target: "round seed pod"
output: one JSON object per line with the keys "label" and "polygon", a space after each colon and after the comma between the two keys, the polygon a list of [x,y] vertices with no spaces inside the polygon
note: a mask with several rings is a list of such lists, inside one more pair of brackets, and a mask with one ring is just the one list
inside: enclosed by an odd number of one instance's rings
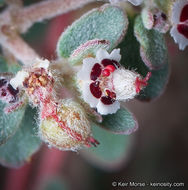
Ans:
{"label": "round seed pod", "polygon": [[[68,100],[64,100],[60,103],[57,106],[57,108],[55,114],[46,117],[41,120],[39,130],[39,134],[42,140],[49,144],[49,146],[51,146],[57,148],[61,150],[69,150],[76,151],[86,146],[90,147],[90,143],[95,143],[93,144],[97,143],[92,140],[96,141],[91,137],[91,131],[90,124],[82,107],[77,103],[70,99]],[[42,113],[45,110],[41,110]],[[50,109],[49,106],[48,109]]]}

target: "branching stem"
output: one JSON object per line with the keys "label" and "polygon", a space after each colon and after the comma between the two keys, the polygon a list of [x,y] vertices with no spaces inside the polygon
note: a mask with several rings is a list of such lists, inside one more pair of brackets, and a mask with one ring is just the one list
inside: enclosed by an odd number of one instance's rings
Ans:
{"label": "branching stem", "polygon": [[35,51],[20,37],[19,33],[23,33],[27,31],[34,23],[43,21],[43,20],[52,18],[64,13],[68,12],[68,11],[76,9],[96,0],[47,0],[24,8],[17,6],[11,6],[11,0],[10,0],[10,6],[7,10],[0,14],[0,45],[14,55],[14,57],[20,61],[25,65],[29,65],[38,57],[39,57]]}

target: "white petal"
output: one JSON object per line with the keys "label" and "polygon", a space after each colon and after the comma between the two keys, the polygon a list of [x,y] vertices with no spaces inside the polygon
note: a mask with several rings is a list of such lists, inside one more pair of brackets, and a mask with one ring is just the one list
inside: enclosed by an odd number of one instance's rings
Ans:
{"label": "white petal", "polygon": [[187,4],[188,4],[188,0],[176,0],[172,6],[173,6],[172,9],[172,13],[171,17],[172,23],[177,24],[180,22],[180,18],[183,7]]}
{"label": "white petal", "polygon": [[116,100],[113,104],[109,105],[107,105],[103,104],[100,100],[99,103],[97,105],[97,109],[98,113],[102,114],[103,115],[111,114],[116,113],[119,108],[120,110],[120,103],[117,101]]}
{"label": "white petal", "polygon": [[173,26],[171,30],[170,31],[171,36],[173,37],[175,42],[179,44],[179,49],[184,50],[185,48],[188,44],[188,39],[183,36],[183,35],[178,32],[177,27],[178,26]]}
{"label": "white petal", "polygon": [[23,81],[24,83],[25,78],[29,77],[29,73],[25,71],[22,70],[18,72],[15,77],[10,80],[10,83],[14,89],[17,89],[17,87],[22,86],[23,86]]}
{"label": "white petal", "polygon": [[44,68],[46,71],[48,68],[50,63],[49,60],[45,59],[44,60],[37,58],[36,61],[35,65],[34,63],[34,68]]}
{"label": "white petal", "polygon": [[97,62],[97,60],[93,58],[86,58],[83,60],[83,64],[81,69],[77,74],[77,78],[80,80],[90,81],[90,77],[91,71],[93,67]]}
{"label": "white petal", "polygon": [[104,59],[108,59],[110,55],[109,54],[106,50],[102,49],[99,49],[96,54],[96,59],[97,59],[99,63]]}
{"label": "white petal", "polygon": [[84,101],[90,105],[92,107],[96,107],[100,99],[95,98],[92,94],[90,90],[90,83],[84,83],[82,89],[83,97]]}
{"label": "white petal", "polygon": [[109,58],[118,62],[121,60],[120,49],[115,49],[110,53]]}
{"label": "white petal", "polygon": [[136,6],[140,5],[143,1],[144,0],[128,0],[129,2]]}

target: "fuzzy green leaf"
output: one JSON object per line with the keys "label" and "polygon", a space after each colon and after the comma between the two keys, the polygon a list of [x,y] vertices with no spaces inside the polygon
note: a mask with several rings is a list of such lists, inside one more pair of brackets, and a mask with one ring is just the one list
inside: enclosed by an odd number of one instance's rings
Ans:
{"label": "fuzzy green leaf", "polygon": [[125,157],[128,153],[128,150],[130,145],[130,141],[132,137],[131,135],[127,136],[123,135],[110,133],[110,132],[94,124],[93,123],[92,130],[93,135],[100,143],[97,147],[93,147],[83,152],[83,156],[91,162],[103,168],[111,168],[115,167],[119,165],[124,161]]}
{"label": "fuzzy green leaf", "polygon": [[124,35],[126,31],[128,25],[128,21],[126,16],[124,12],[118,7],[110,5],[105,5],[99,8],[95,9],[94,9],[81,17],[81,18],[72,24],[60,37],[57,46],[57,51],[59,56],[61,57],[65,57],[65,58],[69,57],[74,50],[82,44],[90,40],[97,39],[101,39],[106,40],[110,42],[110,50],[117,46],[118,43],[120,42]]}
{"label": "fuzzy green leaf", "polygon": [[36,110],[31,109],[28,105],[26,112],[21,124],[20,123],[20,127],[12,138],[5,144],[0,147],[0,163],[5,166],[11,167],[15,167],[16,168],[22,166],[25,162],[29,161],[32,154],[38,150],[40,146],[41,141],[39,139],[36,133],[36,128],[35,130],[36,123],[35,119],[34,119],[36,115]]}
{"label": "fuzzy green leaf", "polygon": [[[18,129],[23,117],[25,112],[25,108],[23,108],[19,110],[9,114],[5,114],[4,112],[4,108],[7,106],[4,102],[3,104],[0,100],[0,145],[4,144],[10,137],[14,135],[17,129]],[[5,72],[9,71],[9,68],[7,64],[6,65],[6,61],[1,55],[0,58],[0,72]]]}
{"label": "fuzzy green leaf", "polygon": [[17,111],[13,112],[9,114],[5,114],[4,111],[4,107],[7,106],[0,101],[0,145],[4,144],[10,137],[14,135],[16,131],[19,127],[25,112],[25,108],[20,109]]}
{"label": "fuzzy green leaf", "polygon": [[153,29],[151,30],[147,30],[144,26],[140,15],[135,20],[134,30],[135,34],[136,37],[140,44],[140,54],[144,63],[145,63],[147,67],[152,70],[162,68],[168,61],[167,48],[165,42],[164,35],[159,32]]}
{"label": "fuzzy green leaf", "polygon": [[104,116],[103,117],[103,122],[101,124],[102,127],[116,134],[130,134],[136,131],[138,127],[138,124],[134,117],[132,113],[130,113],[127,109],[123,108],[120,108],[115,114],[111,114]]}
{"label": "fuzzy green leaf", "polygon": [[121,43],[119,44],[118,48],[120,48],[121,54],[122,57],[120,62],[122,66],[123,66],[127,69],[131,69],[135,70],[139,73],[144,76],[147,74],[148,70],[148,69],[141,59],[139,50],[140,46],[134,35],[134,28],[133,30],[134,24],[134,18],[129,18],[129,25],[127,33],[125,37]]}
{"label": "fuzzy green leaf", "polygon": [[0,72],[8,72],[8,66],[5,59],[4,60],[3,56],[0,55]]}

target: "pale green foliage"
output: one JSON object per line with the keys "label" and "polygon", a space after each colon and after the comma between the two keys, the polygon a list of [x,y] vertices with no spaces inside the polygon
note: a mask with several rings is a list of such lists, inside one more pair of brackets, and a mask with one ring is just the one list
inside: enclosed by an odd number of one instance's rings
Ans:
{"label": "pale green foliage", "polygon": [[135,131],[138,127],[138,124],[133,115],[125,108],[120,108],[115,114],[111,114],[109,115],[103,116],[103,123],[102,121],[101,126],[108,130],[112,131],[113,133],[122,134],[130,134]]}
{"label": "pale green foliage", "polygon": [[[26,162],[30,160],[31,155],[39,149],[40,145],[40,141],[37,135],[35,127],[36,125],[35,117],[37,112],[29,107],[27,107],[25,115],[22,120],[22,122],[19,127],[19,128],[13,137],[9,139],[9,141],[5,144],[1,146],[0,147],[0,160],[1,164],[2,164],[9,167],[18,167],[22,165]],[[14,123],[16,119],[12,122]]]}
{"label": "pale green foliage", "polygon": [[127,18],[124,12],[119,8],[115,6],[107,5],[104,6],[93,10],[89,12],[83,16],[75,22],[63,33],[62,34],[58,42],[57,49],[58,55],[61,57],[69,57],[72,52],[79,46],[89,40],[95,39],[99,39],[108,40],[110,43],[110,49],[112,50],[120,41],[124,35],[125,34],[128,23]]}
{"label": "pale green foliage", "polygon": [[134,31],[138,41],[139,41],[141,47],[140,52],[140,54],[144,63],[151,69],[158,69],[165,65],[168,62],[167,49],[163,35],[157,31],[152,29],[153,30],[147,30],[144,26],[141,18],[140,16],[136,18],[135,22]]}

